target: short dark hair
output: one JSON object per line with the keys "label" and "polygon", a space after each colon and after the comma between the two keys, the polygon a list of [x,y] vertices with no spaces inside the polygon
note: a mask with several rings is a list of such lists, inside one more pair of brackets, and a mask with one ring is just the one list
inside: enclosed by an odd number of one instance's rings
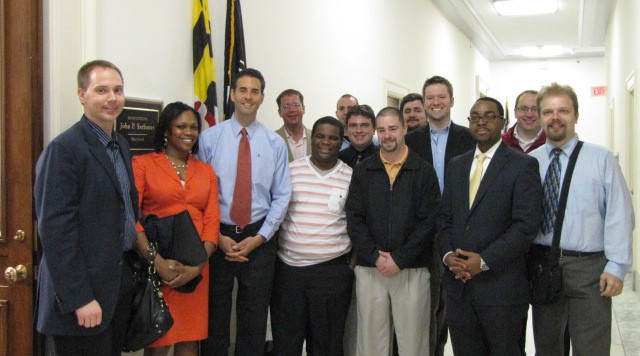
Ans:
{"label": "short dark hair", "polygon": [[361,105],[357,105],[350,108],[349,109],[346,115],[345,122],[345,126],[349,127],[348,126],[349,119],[353,116],[361,116],[366,117],[370,119],[374,128],[375,128],[375,115],[373,109],[369,105],[363,104]]}
{"label": "short dark hair", "polygon": [[[193,113],[196,119],[198,126],[198,133],[200,133],[202,129],[202,124],[199,113],[195,109],[188,105],[181,102],[174,102],[169,104],[165,107],[160,115],[157,125],[154,132],[154,146],[155,152],[162,152],[164,149],[164,141],[166,132],[170,128],[173,121],[183,113],[189,111]],[[198,152],[199,143],[199,139],[197,139],[192,148],[191,152],[194,154]]]}
{"label": "short dark hair", "polygon": [[422,104],[424,101],[423,96],[417,93],[410,93],[402,98],[399,109],[402,113],[404,107],[407,103],[415,101],[420,101]]}
{"label": "short dark hair", "polygon": [[405,121],[400,110],[397,108],[389,106],[384,108],[380,110],[376,116],[376,118],[383,116],[397,116],[399,119],[402,126],[404,126]]}
{"label": "short dark hair", "polygon": [[115,70],[119,75],[123,82],[124,82],[122,73],[119,68],[112,63],[108,61],[104,60],[94,60],[84,64],[79,70],[77,74],[77,83],[79,88],[86,90],[89,84],[89,79],[91,72],[94,68],[109,68]]}
{"label": "short dark hair", "polygon": [[433,76],[425,81],[425,82],[422,89],[422,94],[424,95],[426,88],[431,85],[438,84],[442,84],[446,86],[448,90],[451,99],[452,97],[453,99],[453,89],[452,85],[446,78],[439,76]]}
{"label": "short dark hair", "polygon": [[259,80],[261,85],[261,91],[263,94],[266,84],[265,80],[264,78],[260,71],[257,70],[252,68],[245,68],[236,75],[233,79],[231,87],[234,91],[237,89],[237,80],[243,77],[251,77],[255,78]]}
{"label": "short dark hair", "polygon": [[298,96],[300,100],[302,105],[304,105],[304,100],[303,96],[298,90],[292,89],[287,89],[280,93],[276,99],[277,104],[279,109],[281,101],[281,99],[285,96],[290,96],[294,95]]}
{"label": "short dark hair", "polygon": [[476,103],[480,101],[487,101],[496,104],[498,111],[499,117],[500,115],[503,119],[504,117],[504,109],[502,105],[497,99],[490,97],[482,97],[478,99],[477,98]]}
{"label": "short dark hair", "polygon": [[313,124],[312,131],[312,136],[314,135],[316,131],[318,126],[322,124],[328,124],[337,127],[339,130],[340,141],[344,138],[344,128],[340,121],[337,119],[331,116],[326,116],[316,120],[317,121]]}
{"label": "short dark hair", "polygon": [[534,90],[525,90],[518,95],[516,99],[515,105],[516,109],[518,107],[520,98],[525,94],[529,94],[536,95],[537,97],[538,91]]}
{"label": "short dark hair", "polygon": [[543,86],[538,95],[536,101],[539,110],[541,110],[540,102],[548,96],[554,96],[563,95],[568,96],[573,103],[573,106],[576,116],[579,115],[578,106],[578,99],[576,94],[574,90],[571,86],[567,85],[561,85],[555,82],[548,86]]}

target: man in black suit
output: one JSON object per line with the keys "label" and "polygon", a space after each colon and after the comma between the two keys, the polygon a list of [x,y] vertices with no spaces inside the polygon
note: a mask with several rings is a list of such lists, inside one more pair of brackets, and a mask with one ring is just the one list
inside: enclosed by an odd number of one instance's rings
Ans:
{"label": "man in black suit", "polygon": [[92,61],[81,67],[78,73],[78,96],[85,112],[80,121],[52,141],[41,156],[36,168],[35,202],[42,253],[42,259],[39,266],[36,323],[37,330],[45,335],[50,352],[54,355],[120,355],[128,322],[134,287],[131,267],[132,251],[137,235],[135,227],[138,199],[133,177],[128,143],[124,137],[113,130],[115,121],[124,106],[123,80],[119,68],[106,61]]}
{"label": "man in black suit", "polygon": [[[451,83],[445,78],[438,76],[433,76],[425,81],[423,87],[424,109],[428,119],[428,125],[417,128],[405,136],[406,145],[434,167],[438,178],[440,192],[443,193],[445,178],[445,170],[450,159],[474,148],[475,142],[468,129],[451,121],[450,112],[454,104],[453,89]],[[441,277],[442,269],[440,264],[430,265],[431,275],[431,315],[430,356],[443,356],[448,333],[446,319],[444,290],[441,286]],[[432,253],[434,257],[432,261],[440,260],[435,244]]]}
{"label": "man in black suit", "polygon": [[443,284],[447,292],[448,320],[455,355],[493,356],[522,355],[520,339],[528,307],[529,294],[524,249],[535,237],[540,225],[542,210],[542,189],[536,160],[512,149],[502,142],[500,136],[505,123],[503,107],[496,99],[485,97],[477,100],[470,112],[470,132],[477,142],[476,149],[452,159],[448,167],[443,199],[437,220],[439,244],[439,250],[448,269],[443,273]]}

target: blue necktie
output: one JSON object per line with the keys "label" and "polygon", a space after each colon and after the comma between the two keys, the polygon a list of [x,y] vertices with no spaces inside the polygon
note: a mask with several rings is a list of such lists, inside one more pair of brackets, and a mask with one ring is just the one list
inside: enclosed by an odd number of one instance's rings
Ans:
{"label": "blue necktie", "polygon": [[543,190],[544,194],[543,211],[543,215],[544,219],[542,229],[543,233],[546,234],[550,233],[554,228],[556,217],[556,212],[558,207],[560,190],[561,166],[559,157],[562,152],[560,148],[556,148],[551,151],[553,156],[546,173]]}

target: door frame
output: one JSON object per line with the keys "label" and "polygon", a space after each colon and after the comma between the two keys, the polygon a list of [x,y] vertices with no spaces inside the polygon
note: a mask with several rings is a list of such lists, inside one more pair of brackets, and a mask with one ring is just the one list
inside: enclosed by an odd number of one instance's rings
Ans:
{"label": "door frame", "polygon": [[[34,180],[35,162],[42,149],[43,117],[43,20],[43,0],[26,0],[22,1],[0,0],[0,44],[0,76],[1,80],[0,95],[0,118],[4,125],[0,133],[2,149],[0,162],[4,189],[2,193],[4,204],[0,209],[3,233],[0,239],[0,265],[4,267],[22,264],[28,267],[26,281],[9,284],[3,280],[0,284],[0,353],[22,355],[41,354],[33,350],[41,350],[35,338],[33,320],[37,243],[33,211],[33,198],[32,189]],[[19,229],[25,232],[24,241],[12,238]]]}

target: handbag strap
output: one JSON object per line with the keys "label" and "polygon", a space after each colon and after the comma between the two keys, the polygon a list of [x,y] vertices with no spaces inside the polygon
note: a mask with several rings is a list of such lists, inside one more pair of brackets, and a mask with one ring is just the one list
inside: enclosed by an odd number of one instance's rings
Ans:
{"label": "handbag strap", "polygon": [[558,265],[558,261],[560,256],[560,251],[559,247],[562,229],[563,225],[568,194],[569,189],[574,169],[579,152],[583,146],[583,141],[578,141],[570,157],[561,190],[559,204],[556,214],[556,219],[554,227],[553,239],[550,254],[550,261],[552,265]]}

